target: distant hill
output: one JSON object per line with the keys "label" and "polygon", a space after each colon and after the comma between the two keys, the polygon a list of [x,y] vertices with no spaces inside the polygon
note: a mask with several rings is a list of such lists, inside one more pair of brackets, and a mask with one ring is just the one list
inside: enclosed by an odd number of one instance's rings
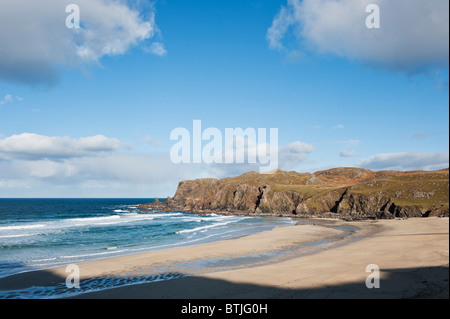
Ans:
{"label": "distant hill", "polygon": [[411,171],[407,172],[391,171],[374,171],[357,168],[335,168],[313,173],[302,173],[278,170],[270,175],[251,172],[233,178],[215,179],[210,178],[184,181],[180,182],[175,195],[161,203],[142,205],[141,209],[153,208],[167,210],[175,209],[199,213],[216,213],[311,217],[335,217],[349,220],[375,218],[395,218],[445,216],[449,216],[449,169],[434,171]]}

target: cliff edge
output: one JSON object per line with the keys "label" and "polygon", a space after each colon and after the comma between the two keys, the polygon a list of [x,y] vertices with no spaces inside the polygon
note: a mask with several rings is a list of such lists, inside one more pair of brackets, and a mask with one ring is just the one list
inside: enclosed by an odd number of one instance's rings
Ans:
{"label": "cliff edge", "polygon": [[312,217],[326,217],[339,218],[347,220],[405,218],[412,217],[449,216],[449,169],[434,171],[411,171],[407,172],[391,171],[374,171],[357,168],[334,168],[313,173],[288,172],[279,170],[271,174],[262,174],[251,172],[233,178],[215,179],[210,178],[184,181],[180,182],[173,198],[168,197],[165,201],[141,205],[139,209],[179,210],[198,213],[215,213],[228,214]]}

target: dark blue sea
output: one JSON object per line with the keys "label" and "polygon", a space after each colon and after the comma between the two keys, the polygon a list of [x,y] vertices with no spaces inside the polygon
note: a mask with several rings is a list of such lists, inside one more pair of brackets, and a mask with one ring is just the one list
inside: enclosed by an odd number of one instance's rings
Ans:
{"label": "dark blue sea", "polygon": [[16,273],[74,263],[173,247],[177,246],[197,244],[219,240],[229,239],[272,229],[278,226],[296,224],[292,219],[285,218],[209,215],[199,215],[178,211],[141,213],[136,208],[137,204],[152,202],[155,199],[0,199],[0,278]]}

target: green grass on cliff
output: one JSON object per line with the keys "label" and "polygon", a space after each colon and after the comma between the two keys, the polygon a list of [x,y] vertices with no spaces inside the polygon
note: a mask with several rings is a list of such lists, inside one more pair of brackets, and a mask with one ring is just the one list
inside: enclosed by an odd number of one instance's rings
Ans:
{"label": "green grass on cliff", "polygon": [[370,179],[363,182],[352,187],[352,192],[368,195],[374,194],[382,192],[391,198],[396,205],[403,206],[414,206],[414,205],[430,207],[434,206],[449,207],[449,176],[448,171],[424,172],[417,172],[396,176],[391,176],[386,178]]}
{"label": "green grass on cliff", "polygon": [[[371,196],[377,196],[390,199],[398,206],[420,206],[431,209],[436,207],[449,208],[449,169],[431,172],[425,171],[399,172],[395,171],[377,172],[356,168],[337,168],[318,172],[312,174],[308,173],[288,172],[278,170],[271,174],[260,174],[253,171],[236,177],[232,177],[219,180],[215,179],[200,179],[193,181],[185,181],[180,183],[188,183],[184,195],[193,198],[199,198],[206,195],[210,189],[223,189],[227,201],[232,201],[234,191],[240,183],[256,187],[268,185],[276,192],[289,191],[300,193],[304,199],[310,198],[309,205],[322,205],[323,201],[332,201],[340,197],[347,188],[350,193]],[[210,194],[206,197],[215,196]]]}

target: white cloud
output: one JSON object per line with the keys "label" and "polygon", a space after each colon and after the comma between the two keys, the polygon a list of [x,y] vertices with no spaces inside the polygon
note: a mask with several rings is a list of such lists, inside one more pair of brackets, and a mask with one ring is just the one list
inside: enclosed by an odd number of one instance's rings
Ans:
{"label": "white cloud", "polygon": [[102,154],[98,156],[66,158],[60,161],[54,161],[50,159],[31,160],[0,160],[0,192],[2,196],[25,197],[137,197],[174,196],[179,180],[194,179],[202,176],[202,167],[186,164],[173,164],[167,156],[157,155],[146,155],[112,152]]}
{"label": "white cloud", "polygon": [[66,158],[88,156],[95,156],[102,153],[115,151],[127,145],[114,138],[108,138],[102,135],[81,138],[79,139],[72,139],[68,137],[52,137],[40,135],[32,133],[23,133],[18,135],[13,135],[0,140],[0,159],[25,159],[30,160],[53,159],[57,160]]}
{"label": "white cloud", "polygon": [[339,140],[337,143],[345,146],[346,147],[350,148],[359,146],[360,142],[359,140],[354,139],[351,139],[347,140]]}
{"label": "white cloud", "polygon": [[147,39],[152,38],[157,30],[153,12],[144,17],[136,10],[130,8],[126,1],[104,0],[77,0],[76,4],[80,7],[80,20],[81,24],[79,29],[68,29],[64,21],[69,14],[65,12],[66,6],[72,2],[68,0],[22,0],[18,1],[0,1],[0,78],[10,81],[16,81],[29,84],[46,84],[50,85],[58,81],[58,67],[75,68],[87,63],[97,63],[102,56],[122,55],[132,47]]}
{"label": "white cloud", "polygon": [[13,103],[15,100],[21,102],[25,99],[24,98],[16,96],[15,95],[15,99],[11,94],[6,94],[3,99],[0,99],[0,106],[1,106],[8,103]]}
{"label": "white cloud", "polygon": [[248,162],[249,157],[250,158],[254,159],[254,162],[259,161],[259,154],[269,154],[277,150],[268,143],[258,143],[254,140],[250,138],[242,136],[234,136],[232,140],[229,140],[223,153],[223,163],[231,163],[236,162],[239,158],[243,160],[241,161]]}
{"label": "white cloud", "polygon": [[423,153],[425,152],[403,152],[401,153],[378,154],[362,160],[356,164],[356,166],[368,169],[381,170],[400,170],[404,171],[409,170],[435,170],[449,167],[449,152]]}
{"label": "white cloud", "polygon": [[159,147],[163,146],[163,143],[161,141],[157,140],[153,137],[149,135],[146,135],[142,140],[143,143],[149,144],[153,146]]}
{"label": "white cloud", "polygon": [[158,56],[165,56],[167,53],[167,51],[164,46],[161,42],[154,42],[148,47],[144,49],[145,52],[157,55]]}
{"label": "white cloud", "polygon": [[290,27],[296,22],[295,17],[292,11],[292,6],[282,6],[279,12],[274,19],[272,23],[272,26],[268,29],[266,37],[269,42],[269,46],[271,49],[286,50],[281,42]]}
{"label": "white cloud", "polygon": [[[267,143],[257,143],[248,139],[240,137],[235,137],[236,143],[234,149],[234,153],[228,153],[234,155],[236,159],[240,157],[244,159],[244,163],[238,163],[228,156],[230,163],[225,163],[224,159],[221,164],[204,165],[205,170],[211,175],[220,178],[235,176],[251,171],[260,172],[261,167],[267,167],[269,164],[261,164],[258,154],[265,153],[270,157],[270,165],[283,170],[295,170],[301,164],[306,162],[309,154],[315,151],[315,147],[313,145],[299,141],[296,141],[286,145],[275,147]],[[256,163],[251,163],[248,161],[249,155],[256,159]],[[278,156],[269,155],[276,151],[278,149]],[[232,148],[231,143],[226,148]],[[227,158],[225,155],[223,158]]]}
{"label": "white cloud", "polygon": [[73,164],[69,163],[61,162],[57,162],[49,160],[41,160],[37,161],[29,161],[23,162],[23,166],[27,168],[29,173],[29,177],[46,178],[69,178],[75,176],[80,171]]}
{"label": "white cloud", "polygon": [[[239,137],[235,137],[236,144],[235,145],[234,152],[227,153],[225,150],[225,158],[228,158],[229,162],[236,162],[230,157],[234,154],[237,158],[241,157],[248,163],[248,155],[252,156],[258,161],[260,160],[259,155],[264,153],[268,155],[278,150],[278,167],[284,169],[291,169],[295,166],[307,160],[307,154],[312,152],[316,149],[313,145],[298,141],[296,141],[284,146],[279,146],[275,148],[271,145],[267,143],[257,143],[247,138]],[[227,148],[232,148],[232,144],[228,143]],[[257,167],[262,164],[256,163]]]}
{"label": "white cloud", "polygon": [[412,136],[410,137],[415,138],[426,138],[430,136],[431,134],[431,133],[424,131],[419,131]]}
{"label": "white cloud", "polygon": [[13,102],[13,99],[11,95],[10,94],[6,94],[2,100],[0,100],[0,105],[3,105],[4,104]]}
{"label": "white cloud", "polygon": [[336,129],[343,129],[346,127],[344,125],[340,124],[338,125],[337,125],[331,128]]}
{"label": "white cloud", "polygon": [[347,149],[340,150],[340,157],[345,158],[355,157],[359,154],[352,149],[360,145],[360,141],[356,139],[350,139],[348,140],[341,140],[337,141],[337,144],[342,145]]}
{"label": "white cloud", "polygon": [[[261,163],[252,163],[208,164],[174,164],[168,155],[145,154],[131,154],[119,150],[126,145],[118,140],[100,135],[76,139],[65,137],[52,137],[28,133],[24,133],[0,139],[0,192],[2,196],[57,197],[112,197],[116,196],[135,197],[174,196],[179,181],[211,176],[221,178],[242,174],[252,170],[259,171]],[[307,160],[307,155],[315,150],[313,145],[298,141],[278,147],[279,168],[291,170]],[[236,135],[235,154],[245,155],[269,147],[273,149],[269,144],[252,142]]]}
{"label": "white cloud", "polygon": [[296,166],[308,160],[307,154],[312,153],[316,148],[312,145],[307,143],[297,141],[284,146],[279,147],[279,168],[286,170],[294,170]]}
{"label": "white cloud", "polygon": [[[267,33],[267,37],[270,48],[285,51],[287,44],[282,42],[290,31],[298,38],[298,44],[304,51],[313,51],[321,53],[329,53],[364,63],[410,74],[425,72],[430,69],[448,67],[449,51],[449,2],[445,0],[424,1],[420,0],[288,0],[275,17]],[[364,23],[369,14],[365,10],[368,4],[377,4],[380,9],[381,25],[379,29],[368,29]]]}
{"label": "white cloud", "polygon": [[357,153],[355,151],[351,151],[344,150],[340,151],[340,157],[349,158],[349,157],[353,157],[357,156]]}
{"label": "white cloud", "polygon": [[29,133],[24,133],[7,137],[0,138],[0,192],[2,196],[41,197],[148,197],[173,195],[180,180],[191,179],[202,177],[207,169],[203,166],[184,164],[176,165],[170,161],[169,155],[133,154],[120,151],[128,145],[116,139],[106,137],[102,135],[92,136],[75,139],[67,137],[52,137]]}

